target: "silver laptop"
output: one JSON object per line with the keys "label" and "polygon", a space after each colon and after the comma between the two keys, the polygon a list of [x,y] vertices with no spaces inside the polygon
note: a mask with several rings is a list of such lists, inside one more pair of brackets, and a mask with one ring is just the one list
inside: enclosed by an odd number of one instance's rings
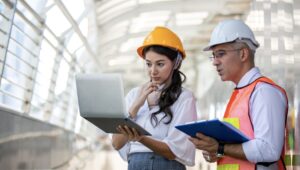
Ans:
{"label": "silver laptop", "polygon": [[77,93],[80,115],[87,120],[102,130],[107,133],[119,133],[115,128],[119,125],[126,125],[130,127],[136,128],[140,134],[147,135],[152,135],[144,129],[129,118],[126,118],[124,113],[126,112],[125,106],[123,85],[121,74],[105,73],[100,74],[80,74],[76,75],[76,81]]}

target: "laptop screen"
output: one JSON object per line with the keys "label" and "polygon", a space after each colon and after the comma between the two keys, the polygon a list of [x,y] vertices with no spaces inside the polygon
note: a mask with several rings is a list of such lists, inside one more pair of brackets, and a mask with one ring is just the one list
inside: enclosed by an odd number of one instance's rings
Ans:
{"label": "laptop screen", "polygon": [[124,92],[121,74],[105,73],[100,74],[80,74],[76,75],[76,81],[78,101],[80,113],[82,117],[92,117],[107,118],[105,117],[114,118],[124,118],[125,109]]}

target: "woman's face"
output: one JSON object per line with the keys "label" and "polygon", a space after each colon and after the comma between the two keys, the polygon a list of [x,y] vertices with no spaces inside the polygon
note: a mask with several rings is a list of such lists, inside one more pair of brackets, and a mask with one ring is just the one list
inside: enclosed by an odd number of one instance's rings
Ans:
{"label": "woman's face", "polygon": [[171,79],[171,76],[173,67],[173,63],[167,56],[159,54],[153,51],[148,51],[145,55],[145,59],[149,76],[153,83],[155,83],[159,85],[168,83]]}

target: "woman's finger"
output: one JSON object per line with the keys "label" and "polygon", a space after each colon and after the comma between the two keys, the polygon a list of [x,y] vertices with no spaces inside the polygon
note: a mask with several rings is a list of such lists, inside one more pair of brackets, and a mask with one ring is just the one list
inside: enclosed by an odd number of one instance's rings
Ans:
{"label": "woman's finger", "polygon": [[122,130],[119,125],[118,127],[117,125],[116,130],[120,133],[122,133]]}
{"label": "woman's finger", "polygon": [[158,89],[157,85],[156,85],[152,83],[148,85],[144,90],[145,95],[148,95],[152,92],[157,90]]}
{"label": "woman's finger", "polygon": [[136,137],[140,136],[138,132],[135,128],[131,128],[132,131],[135,137]]}
{"label": "woman's finger", "polygon": [[125,126],[126,133],[127,133],[130,140],[133,140],[134,139],[134,135],[132,131],[129,127],[125,125],[124,128]]}
{"label": "woman's finger", "polygon": [[127,134],[123,126],[119,125],[117,128],[118,131],[123,134],[127,136]]}

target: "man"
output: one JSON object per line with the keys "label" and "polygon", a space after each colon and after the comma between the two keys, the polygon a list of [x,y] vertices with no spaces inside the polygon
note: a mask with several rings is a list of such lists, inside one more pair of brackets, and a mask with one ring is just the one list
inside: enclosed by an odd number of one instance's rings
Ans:
{"label": "man", "polygon": [[285,169],[283,158],[284,158],[285,127],[288,108],[288,103],[285,91],[271,80],[262,76],[259,69],[255,67],[254,58],[255,52],[259,45],[254,36],[253,32],[246,24],[239,20],[227,20],[218,24],[212,33],[209,45],[203,51],[212,51],[212,61],[222,81],[231,81],[236,85],[228,104],[223,118],[229,122],[233,122],[234,126],[240,129],[250,140],[240,144],[225,144],[205,135],[198,133],[196,138],[189,138],[198,149],[202,150],[204,158],[209,162],[217,162],[218,166],[218,170],[270,170]]}

